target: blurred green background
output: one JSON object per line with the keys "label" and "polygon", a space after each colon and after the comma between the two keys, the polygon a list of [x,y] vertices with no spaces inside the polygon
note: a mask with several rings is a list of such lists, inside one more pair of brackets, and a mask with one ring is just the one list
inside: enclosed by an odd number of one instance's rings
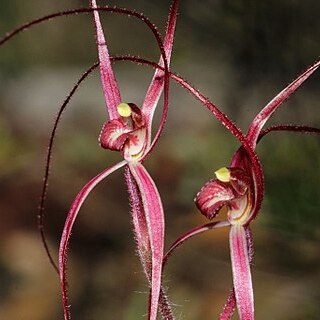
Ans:
{"label": "blurred green background", "polygon": [[[35,320],[54,320],[62,318],[58,278],[45,256],[36,227],[36,218],[49,134],[58,108],[81,74],[97,59],[92,19],[89,14],[53,20],[28,30],[0,48],[0,278],[0,319]],[[241,1],[182,0],[171,67],[205,93],[245,131],[255,114],[292,79],[319,57],[320,47],[319,0]],[[257,149],[265,169],[266,187],[265,200],[260,214],[252,226],[255,244],[255,260],[253,272],[257,319],[292,320],[319,319],[320,279],[320,188],[320,137],[275,132],[264,139]],[[143,319],[146,312],[147,286],[136,255],[123,172],[117,172],[96,188],[84,205],[77,220],[71,241],[69,264],[71,307],[73,318],[78,320],[101,319]],[[213,176],[214,169],[227,165],[239,144],[195,99],[172,82],[170,111],[166,129],[153,154],[145,163],[160,191],[165,209],[167,228],[167,246],[181,233],[206,221],[195,208],[192,200],[202,185]],[[65,112],[56,141],[46,212],[46,230],[51,249],[56,253],[65,217],[73,198],[85,182],[109,165],[119,160],[119,155],[100,148],[96,140],[106,115],[98,72],[85,81]],[[178,251],[169,264],[164,277],[178,319],[217,319],[231,285],[231,275],[228,244],[228,229],[209,232],[193,240]],[[156,61],[159,55],[156,43],[146,27],[132,18],[105,14],[103,20],[111,54],[135,54]],[[275,115],[269,123],[302,123],[320,127],[319,97],[320,79],[319,70],[303,86]],[[87,5],[87,1],[1,0],[0,5],[0,35],[23,23],[48,13]],[[141,104],[153,72],[145,67],[122,62],[114,65],[124,100]],[[99,1],[103,4],[123,6],[143,12],[163,31],[170,1]]]}

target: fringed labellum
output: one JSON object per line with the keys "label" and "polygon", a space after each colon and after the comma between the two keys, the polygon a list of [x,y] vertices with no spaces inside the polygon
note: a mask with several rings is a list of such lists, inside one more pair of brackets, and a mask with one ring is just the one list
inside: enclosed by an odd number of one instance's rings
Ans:
{"label": "fringed labellum", "polygon": [[144,117],[140,109],[134,103],[120,103],[117,107],[119,117],[108,121],[104,124],[100,134],[99,140],[101,147],[111,150],[122,151],[125,159],[129,162],[134,161],[139,161],[144,153],[147,143],[147,129]]}
{"label": "fringed labellum", "polygon": [[201,189],[196,198],[195,202],[201,213],[205,215],[207,218],[212,219],[218,214],[220,209],[225,206],[228,208],[228,219],[231,224],[243,224],[247,223],[250,216],[251,204],[251,194],[250,190],[251,180],[248,174],[243,169],[237,168],[229,168],[223,167],[215,172],[216,179],[211,180]]}

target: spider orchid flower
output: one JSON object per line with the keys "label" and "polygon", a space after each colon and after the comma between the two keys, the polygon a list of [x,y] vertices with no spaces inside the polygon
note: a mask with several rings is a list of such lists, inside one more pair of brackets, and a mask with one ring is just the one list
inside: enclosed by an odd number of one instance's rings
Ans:
{"label": "spider orchid flower", "polygon": [[[126,166],[126,179],[132,204],[132,212],[138,248],[151,288],[151,298],[149,304],[148,319],[156,320],[161,288],[162,265],[164,245],[164,213],[159,193],[154,182],[142,163],[149,154],[160,136],[167,115],[168,101],[168,93],[169,65],[172,49],[178,6],[178,1],[173,1],[169,15],[164,43],[158,41],[162,53],[159,63],[165,70],[156,70],[141,108],[135,104],[122,101],[118,85],[112,68],[109,54],[101,24],[98,10],[93,11],[94,16],[102,85],[109,118],[103,125],[99,138],[100,146],[105,149],[119,151],[123,154],[124,160],[115,165],[108,168],[88,182],[78,194],[75,199],[67,216],[60,244],[59,255],[59,269],[65,319],[70,319],[70,314],[68,303],[66,273],[67,250],[73,225],[83,202],[95,186],[101,181],[120,168]],[[164,91],[164,108],[159,128],[152,141],[151,132],[153,115],[162,91]],[[95,0],[91,0],[91,7],[94,9],[98,8]],[[140,252],[145,249],[149,254]]]}
{"label": "spider orchid flower", "polygon": [[[96,69],[97,64],[92,65],[81,77],[70,92],[60,108],[51,133],[46,160],[46,164],[42,192],[39,205],[38,225],[44,247],[51,263],[60,276],[64,314],[64,319],[70,319],[68,300],[66,275],[67,251],[70,237],[74,222],[83,203],[89,194],[98,183],[120,168],[126,167],[125,175],[132,207],[132,214],[135,236],[141,261],[151,288],[151,298],[149,302],[148,319],[156,319],[159,301],[162,315],[166,320],[174,319],[171,308],[161,286],[162,265],[164,241],[164,216],[161,200],[157,189],[152,179],[142,164],[144,160],[151,152],[159,138],[164,126],[168,111],[169,69],[178,9],[179,0],[173,0],[169,14],[164,42],[156,28],[146,16],[135,11],[117,7],[97,7],[96,0],[91,0],[89,8],[74,9],[53,13],[36,19],[26,23],[5,34],[0,40],[0,46],[8,42],[11,38],[32,27],[55,18],[72,15],[93,13],[96,31],[102,85],[109,119],[103,126],[99,139],[101,147],[122,152],[124,160],[117,164],[108,168],[89,181],[77,195],[68,213],[62,235],[59,250],[59,265],[56,265],[46,240],[44,230],[44,212],[54,140],[61,116],[79,86],[90,73]],[[128,103],[121,101],[119,88],[111,66],[111,61],[118,60],[127,60],[139,63],[130,57],[112,58],[109,54],[99,17],[100,11],[127,15],[137,18],[147,26],[153,34],[161,51],[161,57],[141,108],[132,103]],[[163,109],[159,127],[153,139],[151,134],[153,114],[163,91],[164,93]]]}
{"label": "spider orchid flower", "polygon": [[[263,194],[263,185],[255,183],[257,177],[253,167],[252,159],[243,144],[234,155],[229,166],[221,168],[215,172],[215,177],[204,185],[195,198],[196,205],[202,214],[210,220],[216,217],[224,206],[227,210],[227,221],[217,221],[192,229],[178,239],[170,248],[164,259],[164,264],[173,251],[186,240],[202,232],[216,228],[230,226],[229,238],[231,261],[234,287],[220,316],[220,320],[230,319],[236,305],[240,320],[254,320],[254,300],[250,266],[253,258],[253,244],[249,225],[257,215],[260,208],[259,189]],[[317,61],[283,90],[265,106],[253,120],[245,137],[247,143],[254,150],[259,139],[270,131],[283,131],[312,132],[319,133],[319,129],[311,128],[304,126],[277,126],[261,131],[265,123],[283,102],[291,96],[300,86],[320,65],[320,61]]]}

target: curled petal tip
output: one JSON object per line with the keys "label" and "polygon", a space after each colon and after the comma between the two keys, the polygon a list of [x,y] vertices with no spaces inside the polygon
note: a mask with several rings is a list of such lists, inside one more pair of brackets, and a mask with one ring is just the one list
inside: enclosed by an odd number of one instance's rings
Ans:
{"label": "curled petal tip", "polygon": [[108,121],[103,125],[99,138],[99,142],[102,148],[112,150],[119,151],[123,150],[125,143],[129,137],[129,133],[132,129],[120,119],[115,119],[113,120]]}
{"label": "curled petal tip", "polygon": [[197,206],[203,215],[204,215],[209,219],[213,219],[217,215],[219,211],[222,207],[224,205],[229,201],[234,198],[234,194],[232,188],[225,183],[219,180],[215,179],[206,183],[197,195],[195,201]]}
{"label": "curled petal tip", "polygon": [[116,119],[110,120],[105,123],[100,133],[99,140],[101,147],[111,150],[124,151],[124,156],[126,160],[131,161],[131,160],[135,161],[141,159],[146,146],[147,132],[143,115],[142,116],[141,111],[134,103],[120,103],[117,107],[117,111],[120,116]]}

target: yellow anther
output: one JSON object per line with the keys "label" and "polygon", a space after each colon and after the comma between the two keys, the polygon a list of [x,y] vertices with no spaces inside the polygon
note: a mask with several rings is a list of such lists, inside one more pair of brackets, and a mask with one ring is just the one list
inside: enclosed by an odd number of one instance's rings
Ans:
{"label": "yellow anther", "polygon": [[120,116],[125,117],[130,117],[132,112],[132,110],[130,106],[128,105],[130,104],[125,103],[121,103],[117,106],[117,110]]}
{"label": "yellow anther", "polygon": [[220,170],[215,171],[215,176],[216,174],[217,179],[223,182],[228,182],[230,181],[230,177],[231,175],[230,171],[227,167],[223,167],[219,169]]}

